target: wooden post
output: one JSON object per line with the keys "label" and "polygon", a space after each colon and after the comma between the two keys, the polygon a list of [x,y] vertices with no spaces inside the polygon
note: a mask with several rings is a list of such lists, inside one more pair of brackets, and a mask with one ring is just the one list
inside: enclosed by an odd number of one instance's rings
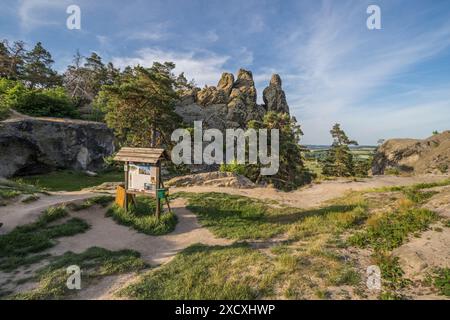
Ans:
{"label": "wooden post", "polygon": [[156,196],[156,214],[158,221],[160,218],[160,201],[158,193],[158,189],[160,189],[160,171],[161,173],[160,161],[158,161],[156,165],[156,191],[155,189]]}
{"label": "wooden post", "polygon": [[128,182],[129,176],[129,162],[127,161],[126,160],[125,165],[126,170],[124,170],[125,172],[125,202],[124,206],[125,212],[128,212],[128,195],[127,193],[129,185],[129,180]]}

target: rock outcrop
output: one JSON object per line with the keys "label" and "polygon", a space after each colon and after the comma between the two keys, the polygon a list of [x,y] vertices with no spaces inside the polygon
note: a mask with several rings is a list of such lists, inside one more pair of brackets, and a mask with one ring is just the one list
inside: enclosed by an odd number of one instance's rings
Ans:
{"label": "rock outcrop", "polygon": [[408,139],[394,139],[388,140],[382,145],[378,149],[374,157],[372,169],[372,174],[383,174],[390,170],[394,170],[400,172],[420,174],[425,174],[429,173],[438,174],[450,174],[450,131],[446,131],[442,133],[434,135],[424,140]]}
{"label": "rock outcrop", "polygon": [[214,172],[210,172],[187,175],[173,178],[165,183],[166,186],[173,187],[201,186],[227,187],[240,188],[254,188],[255,184],[247,178],[243,176],[234,173],[228,172],[222,172],[216,171]]}
{"label": "rock outcrop", "polygon": [[191,124],[195,121],[203,121],[204,128],[216,128],[222,130],[229,128],[245,128],[250,120],[261,120],[266,112],[271,111],[289,113],[289,107],[286,101],[285,93],[282,89],[279,75],[273,75],[269,85],[264,91],[264,105],[257,105],[257,93],[253,77],[252,72],[243,69],[239,69],[236,80],[232,73],[223,73],[217,85],[218,86],[208,86],[202,89],[196,88],[185,91],[181,98],[176,110],[186,123]]}
{"label": "rock outcrop", "polygon": [[40,118],[24,117],[22,118],[14,118],[0,122],[0,176],[9,177],[15,175],[37,174],[57,168],[83,170],[96,170],[102,167],[104,162],[104,157],[111,155],[114,151],[114,134],[105,124],[87,121],[50,118]]}
{"label": "rock outcrop", "polygon": [[263,94],[263,98],[267,111],[272,111],[285,113],[289,113],[289,107],[287,103],[284,91],[282,89],[282,82],[280,76],[276,74],[274,74],[271,79],[270,83],[268,87],[264,89]]}

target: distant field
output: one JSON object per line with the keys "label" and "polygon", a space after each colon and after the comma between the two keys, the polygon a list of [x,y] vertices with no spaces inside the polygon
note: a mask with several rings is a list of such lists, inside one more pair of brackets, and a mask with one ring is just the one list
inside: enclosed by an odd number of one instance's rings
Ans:
{"label": "distant field", "polygon": [[[320,161],[325,159],[328,149],[329,151],[330,146],[310,145],[305,146],[310,151],[305,153],[305,166],[312,172],[316,174],[317,178],[322,178],[322,165]],[[377,146],[357,146],[355,147],[350,147],[352,153],[356,159],[367,159],[374,155]]]}
{"label": "distant field", "polygon": [[[311,160],[319,160],[325,158],[327,150],[328,151],[330,147],[331,146],[306,145],[307,149],[311,151],[305,154],[306,159]],[[376,149],[376,146],[357,146],[353,147],[350,147],[352,154],[361,159],[366,159],[373,155]]]}

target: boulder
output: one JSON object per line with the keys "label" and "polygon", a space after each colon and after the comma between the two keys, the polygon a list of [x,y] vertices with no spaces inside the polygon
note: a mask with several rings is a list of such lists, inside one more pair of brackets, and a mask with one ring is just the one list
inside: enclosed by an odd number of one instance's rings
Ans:
{"label": "boulder", "polygon": [[243,176],[229,172],[225,172],[215,171],[213,172],[209,172],[187,175],[173,178],[165,183],[166,186],[171,187],[205,186],[222,187],[247,188],[251,188],[255,187],[255,184],[247,178]]}
{"label": "boulder", "polygon": [[23,118],[14,118],[0,122],[0,176],[9,177],[16,175],[22,175],[43,173],[56,168],[82,170],[96,170],[102,168],[104,157],[111,155],[114,151],[114,134],[105,124],[88,121],[48,118],[41,118],[25,117]]}
{"label": "boulder", "polygon": [[287,113],[289,114],[289,107],[287,103],[284,91],[282,89],[282,82],[280,76],[277,74],[273,74],[268,87],[265,88],[263,92],[263,99],[267,111],[271,111]]}
{"label": "boulder", "polygon": [[434,135],[424,140],[410,139],[391,139],[386,141],[378,148],[373,160],[372,173],[376,175],[383,174],[390,170],[395,170],[399,172],[419,174],[450,174],[450,131],[446,131],[442,133]]}

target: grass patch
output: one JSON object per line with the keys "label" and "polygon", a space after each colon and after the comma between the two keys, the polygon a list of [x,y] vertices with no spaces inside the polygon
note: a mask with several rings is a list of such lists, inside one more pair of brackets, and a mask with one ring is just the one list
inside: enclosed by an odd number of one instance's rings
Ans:
{"label": "grass patch", "polygon": [[426,202],[429,199],[436,194],[440,193],[436,191],[422,191],[419,189],[413,189],[407,188],[402,191],[406,198],[414,203],[418,204],[422,204]]}
{"label": "grass patch", "polygon": [[130,250],[111,251],[101,248],[93,247],[80,254],[68,252],[51,260],[49,265],[39,270],[35,278],[38,282],[38,287],[32,291],[19,294],[9,297],[11,299],[59,299],[72,295],[74,291],[68,289],[66,285],[67,277],[66,268],[71,265],[75,265],[79,266],[82,272],[81,283],[83,289],[93,280],[100,277],[142,270],[148,266],[141,258],[138,252]]}
{"label": "grass patch", "polygon": [[324,208],[311,210],[304,212],[303,219],[291,226],[288,232],[290,239],[295,240],[305,239],[317,236],[323,234],[337,235],[348,229],[353,228],[363,223],[367,217],[367,214],[365,206],[355,205],[332,205]]}
{"label": "grass patch", "polygon": [[23,194],[30,194],[21,202],[28,203],[36,200],[40,198],[35,193],[42,193],[46,194],[46,192],[41,189],[34,186],[28,185],[21,182],[17,182],[4,179],[0,177],[0,206],[6,206],[9,201]]}
{"label": "grass patch", "polygon": [[131,206],[128,212],[116,205],[114,205],[108,210],[106,215],[113,218],[117,222],[123,225],[129,226],[138,231],[150,235],[163,235],[172,232],[175,228],[178,218],[173,212],[162,213],[159,221],[155,214],[156,206],[156,202],[153,198],[147,197],[136,197],[137,207]]}
{"label": "grass patch", "polygon": [[77,218],[72,218],[63,223],[53,225],[52,223],[69,215],[64,207],[53,207],[46,210],[39,218],[36,222],[16,227],[14,230],[4,235],[0,235],[0,269],[9,271],[23,265],[30,264],[37,257],[29,257],[29,255],[40,252],[55,245],[55,239],[64,236],[69,236],[84,232],[90,227],[84,220]]}
{"label": "grass patch", "polygon": [[75,211],[79,211],[87,209],[95,205],[99,205],[104,208],[106,208],[113,200],[114,202],[114,197],[112,196],[107,195],[103,195],[101,196],[97,196],[86,200],[81,203],[82,204],[71,203],[67,206],[72,210]]}
{"label": "grass patch", "polygon": [[187,208],[198,215],[200,224],[209,229],[218,237],[233,239],[265,239],[270,238],[285,231],[287,223],[293,218],[292,214],[287,213],[284,217],[286,221],[282,221],[280,211],[274,210],[261,201],[243,196],[225,194],[212,192],[195,194],[184,193],[179,195],[188,199],[188,204]]}
{"label": "grass patch", "polygon": [[359,273],[354,269],[347,266],[346,267],[340,268],[333,272],[331,274],[328,280],[331,285],[335,286],[350,285],[355,286],[359,284],[361,280],[361,277]]}
{"label": "grass patch", "polygon": [[15,191],[21,194],[45,193],[45,191],[40,188],[36,187],[36,186],[24,183],[21,179],[17,179],[16,181],[8,180],[0,178],[0,188],[0,192],[2,192],[1,190],[6,191]]}
{"label": "grass patch", "polygon": [[310,210],[302,210],[297,208],[281,207],[274,207],[263,201],[242,196],[211,192],[213,193],[180,193],[176,195],[188,199],[188,209],[197,214],[201,224],[210,230],[217,236],[223,238],[242,240],[268,239],[283,233],[288,233],[291,241],[309,237],[326,232],[335,233],[345,230],[361,223],[366,217],[365,204],[359,200],[334,204],[323,208]]}
{"label": "grass patch", "polygon": [[430,282],[436,287],[440,294],[445,296],[450,297],[450,268],[440,268],[435,271],[435,272],[433,276],[431,276]]}
{"label": "grass patch", "polygon": [[408,186],[395,186],[376,188],[369,191],[370,192],[390,192],[401,191],[410,190],[415,191],[432,188],[437,187],[447,186],[450,185],[450,179],[445,179],[440,181],[427,183],[420,183]]}
{"label": "grass patch", "polygon": [[11,189],[0,189],[0,199],[7,200],[12,199],[22,194],[20,191]]}
{"label": "grass patch", "polygon": [[258,251],[251,249],[247,244],[237,244],[225,247],[217,246],[208,246],[197,244],[184,250],[176,256],[173,260],[159,268],[154,270],[143,276],[141,281],[128,287],[121,291],[120,295],[138,299],[172,299],[176,300],[195,299],[224,299],[228,300],[241,299],[256,299],[262,297],[270,291],[271,283],[267,276],[270,272],[271,267],[264,255]]}
{"label": "grass patch", "polygon": [[405,210],[400,210],[384,214],[379,218],[371,222],[372,224],[367,226],[365,230],[352,235],[349,239],[350,244],[362,247],[370,247],[377,251],[390,251],[400,246],[405,241],[409,234],[426,230],[430,224],[438,219],[438,215],[435,213],[427,209],[415,208],[410,208]]}
{"label": "grass patch", "polygon": [[46,174],[21,177],[18,181],[36,186],[49,191],[77,191],[82,189],[99,185],[105,182],[118,182],[123,181],[123,172],[115,171],[101,172],[96,176],[92,177],[87,175],[83,172],[67,170],[59,170]]}
{"label": "grass patch", "polygon": [[379,253],[374,257],[375,261],[375,264],[380,267],[381,273],[382,287],[382,291],[379,298],[382,300],[397,300],[405,298],[400,292],[403,288],[408,286],[411,282],[410,280],[404,278],[404,272],[401,268],[399,264],[399,258],[393,256],[389,254],[383,254]]}

